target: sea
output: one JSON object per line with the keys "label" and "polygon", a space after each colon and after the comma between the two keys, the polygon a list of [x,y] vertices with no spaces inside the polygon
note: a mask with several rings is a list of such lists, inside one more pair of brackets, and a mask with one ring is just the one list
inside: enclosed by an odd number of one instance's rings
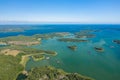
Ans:
{"label": "sea", "polygon": [[[69,32],[72,34],[76,34],[74,33],[79,32],[82,30],[96,30],[98,31],[91,33],[93,34],[97,35],[96,36],[92,38],[85,38],[90,41],[88,42],[62,42],[58,41],[56,37],[48,39],[43,39],[41,43],[37,45],[31,46],[32,48],[48,50],[56,51],[57,53],[57,55],[55,56],[45,55],[51,59],[46,59],[39,61],[34,61],[30,56],[30,60],[27,62],[25,70],[29,70],[36,67],[45,66],[49,65],[57,68],[62,69],[67,72],[72,73],[79,73],[82,75],[91,77],[95,79],[96,80],[120,80],[120,44],[117,44],[112,41],[115,40],[120,40],[120,25],[106,24],[50,24],[40,25],[36,24],[38,25],[30,25],[29,26],[34,27],[31,29],[28,29],[22,32],[0,32],[0,38],[5,38],[3,37],[22,35],[31,36],[35,34],[46,34],[56,32]],[[103,53],[95,51],[94,46],[99,46],[105,49]],[[75,51],[73,51],[66,46],[75,45],[77,46],[77,50]],[[8,26],[10,25],[0,25],[0,27],[3,27]],[[23,26],[28,26],[28,25],[22,25]],[[16,25],[20,27],[21,25],[20,25]],[[35,29],[33,29],[34,28],[35,26]]]}

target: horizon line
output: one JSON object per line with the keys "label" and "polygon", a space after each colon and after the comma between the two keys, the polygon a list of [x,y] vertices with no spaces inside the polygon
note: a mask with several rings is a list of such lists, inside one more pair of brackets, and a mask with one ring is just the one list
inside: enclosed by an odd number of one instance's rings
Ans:
{"label": "horizon line", "polygon": [[0,21],[0,25],[17,25],[30,24],[109,24],[113,25],[111,24],[116,25],[114,24],[119,25],[120,25],[120,23],[108,22],[109,23],[105,22],[107,23],[103,22],[105,23],[101,22],[47,22],[46,20],[46,22],[32,21]]}

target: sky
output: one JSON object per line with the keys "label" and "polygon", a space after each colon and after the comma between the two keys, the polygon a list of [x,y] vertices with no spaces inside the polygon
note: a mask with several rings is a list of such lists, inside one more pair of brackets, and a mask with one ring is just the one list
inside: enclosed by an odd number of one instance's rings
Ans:
{"label": "sky", "polygon": [[85,24],[83,23],[92,24],[120,24],[120,0],[0,0],[0,23],[78,23]]}

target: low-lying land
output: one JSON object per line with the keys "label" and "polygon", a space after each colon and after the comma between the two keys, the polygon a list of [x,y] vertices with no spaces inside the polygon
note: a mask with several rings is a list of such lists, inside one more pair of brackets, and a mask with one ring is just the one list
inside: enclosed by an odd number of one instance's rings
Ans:
{"label": "low-lying land", "polygon": [[30,26],[17,25],[2,25],[2,28],[0,25],[0,31],[1,33],[14,32],[22,32],[26,30],[34,29],[36,29]]}
{"label": "low-lying land", "polygon": [[19,35],[20,36],[15,36],[3,38],[0,38],[0,42],[1,44],[12,45],[19,45],[28,46],[33,45],[40,44],[40,41],[37,39],[31,36],[27,36]]}
{"label": "low-lying land", "polygon": [[73,38],[62,38],[57,40],[60,40],[58,41],[69,42],[88,42],[88,40],[79,39]]}
{"label": "low-lying land", "polygon": [[[45,57],[41,54],[45,54],[56,55],[56,52],[53,51],[39,50],[31,48],[16,46],[12,46],[10,47],[12,48],[8,47],[1,49],[0,59],[1,61],[0,63],[4,64],[4,66],[3,64],[0,68],[0,75],[1,73],[0,78],[2,80],[15,80],[17,78],[18,74],[23,72],[24,70],[25,65],[28,60],[29,60],[29,56],[33,56],[32,57],[35,61],[43,59]],[[58,79],[56,80],[66,79],[66,80],[70,78],[72,79],[72,78],[74,79],[75,77],[72,77],[73,74],[64,73],[66,72],[63,71],[62,73],[61,71],[54,68],[46,67],[46,69],[44,68],[38,68],[41,70],[39,70],[35,73],[34,74],[34,75],[30,75],[32,74],[28,73],[28,76],[26,80],[32,80],[34,77],[34,80],[37,80],[37,77],[33,76],[35,75],[37,73],[41,74],[41,79],[44,80],[51,80]],[[81,76],[77,75],[79,74],[74,74],[77,77],[75,78],[78,79],[84,78],[82,79],[88,79],[88,78]],[[15,52],[18,54],[13,55],[12,52]],[[8,69],[7,72],[4,70]],[[46,76],[46,79],[43,78],[45,78],[44,75]],[[56,75],[57,76],[52,76],[52,75]],[[37,69],[33,69],[33,71],[35,70]],[[19,50],[19,52],[16,52],[17,51]],[[8,54],[10,55],[5,55]],[[5,62],[5,64],[4,63],[2,62]],[[47,70],[48,72],[45,71]],[[15,77],[10,77],[13,76]],[[14,51],[13,49],[14,47]],[[9,66],[6,66],[7,65]],[[55,72],[56,71],[58,72]],[[45,74],[42,74],[43,73]]]}
{"label": "low-lying land", "polygon": [[77,46],[75,45],[71,45],[73,46],[68,46],[68,48],[75,51],[77,48]]}
{"label": "low-lying land", "polygon": [[[35,68],[33,69],[29,72],[25,71],[25,66],[31,56],[35,62],[36,61],[44,59],[46,56],[47,55],[51,55],[53,56],[57,55],[57,52],[48,50],[43,50],[31,48],[30,46],[40,44],[41,40],[43,39],[57,37],[63,37],[69,35],[69,33],[61,32],[63,33],[57,33],[45,34],[41,34],[30,36],[22,36],[24,35],[14,36],[10,37],[0,38],[0,45],[8,45],[4,47],[0,47],[0,80],[16,80],[17,76],[20,74],[25,72],[25,73],[29,75],[27,76],[26,80],[58,80],[92,80],[92,79],[82,76],[78,74],[73,73],[67,73],[61,70],[56,69],[51,67]],[[73,38],[62,38],[58,40],[60,41],[69,42],[86,42],[89,40],[84,40]],[[76,46],[70,46],[68,47],[74,50],[76,49]],[[49,59],[49,57],[48,57],[45,59]],[[45,55],[43,54],[47,54]]]}
{"label": "low-lying land", "polygon": [[33,59],[38,60],[42,60],[40,59],[44,57],[45,56],[41,56],[39,55],[47,54],[52,55],[56,55],[56,52],[54,51],[40,50],[27,47],[23,46],[9,46],[1,48],[0,49],[0,66],[1,64],[0,69],[0,80],[16,80],[17,77],[19,73],[22,73],[24,71],[25,67],[26,64],[29,59],[30,56],[33,56]]}
{"label": "low-lying land", "polygon": [[8,32],[23,32],[24,30],[25,29],[17,28],[13,29],[15,28],[10,29],[12,28],[2,28],[1,30],[0,28],[0,32],[5,32],[3,33]]}
{"label": "low-lying land", "polygon": [[21,64],[19,64],[21,60],[21,56],[19,55],[16,56],[16,57],[9,55],[0,54],[0,80],[16,80],[17,77],[19,73],[21,73],[24,68]]}
{"label": "low-lying land", "polygon": [[75,37],[78,38],[82,38],[86,37],[87,38],[94,38],[95,36],[95,34],[76,34]]}
{"label": "low-lying land", "polygon": [[70,33],[68,32],[56,32],[58,33],[54,33],[44,34],[37,34],[33,36],[37,38],[47,39],[55,37],[62,37],[70,35]]}
{"label": "low-lying land", "polygon": [[113,40],[114,43],[119,44],[120,44],[120,40]]}
{"label": "low-lying land", "polygon": [[94,49],[98,52],[104,52],[104,49],[101,47],[94,47]]}
{"label": "low-lying land", "polygon": [[62,71],[64,70],[54,68],[49,66],[44,66],[46,67],[34,68],[29,72],[26,80],[94,80],[94,79],[87,77],[81,75],[76,73],[69,73]]}
{"label": "low-lying land", "polygon": [[97,36],[91,32],[94,32],[96,30],[81,30],[80,32],[76,32],[75,35],[76,38],[85,38],[83,37],[89,38],[93,38]]}
{"label": "low-lying land", "polygon": [[21,52],[18,50],[13,50],[9,49],[5,49],[0,51],[2,55],[3,54],[6,55],[10,55],[15,56],[19,54]]}
{"label": "low-lying land", "polygon": [[57,33],[43,34],[38,34],[31,36],[25,36],[21,35],[8,37],[2,38],[0,38],[0,45],[14,45],[27,46],[36,45],[41,43],[41,39],[46,39],[56,37],[63,37],[68,35],[71,33],[65,32],[59,32]]}
{"label": "low-lying land", "polygon": [[5,42],[0,42],[0,45],[7,45],[7,43]]}
{"label": "low-lying land", "polygon": [[34,61],[38,61],[44,59],[46,57],[44,55],[40,54],[38,55],[33,55],[32,57]]}

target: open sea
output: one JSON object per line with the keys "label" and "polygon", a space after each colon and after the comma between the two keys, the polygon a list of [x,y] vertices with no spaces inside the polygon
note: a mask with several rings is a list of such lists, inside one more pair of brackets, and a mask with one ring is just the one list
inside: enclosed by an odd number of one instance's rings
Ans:
{"label": "open sea", "polygon": [[[89,40],[89,42],[61,42],[57,40],[57,37],[45,40],[46,39],[42,40],[41,44],[32,46],[31,47],[39,49],[50,50],[56,51],[58,54],[55,56],[53,56],[45,55],[50,57],[51,58],[47,60],[47,59],[35,62],[31,57],[30,59],[27,63],[26,66],[26,70],[30,70],[32,68],[41,66],[50,65],[64,70],[67,72],[76,72],[81,74],[87,76],[91,77],[97,80],[120,80],[120,44],[117,44],[112,41],[115,40],[120,40],[120,25],[82,25],[76,24],[72,25],[68,24],[63,25],[59,24],[53,24],[48,25],[30,25],[28,26],[35,27],[37,28],[33,29],[26,30],[23,32],[5,32],[7,33],[0,32],[0,38],[11,36],[21,35],[25,35],[30,36],[36,34],[42,34],[56,32],[69,32],[72,34],[77,33],[75,32],[80,32],[80,30],[98,30],[98,31],[91,33],[96,35],[96,37],[92,38],[85,38]],[[95,46],[98,46],[103,47],[105,51],[102,53],[96,52],[93,47]],[[77,47],[78,47],[76,51],[73,51],[66,47],[70,45],[77,45]],[[1,25],[0,27],[5,27],[5,25]],[[24,26],[26,26],[25,24]],[[0,47],[2,47],[1,45]]]}

